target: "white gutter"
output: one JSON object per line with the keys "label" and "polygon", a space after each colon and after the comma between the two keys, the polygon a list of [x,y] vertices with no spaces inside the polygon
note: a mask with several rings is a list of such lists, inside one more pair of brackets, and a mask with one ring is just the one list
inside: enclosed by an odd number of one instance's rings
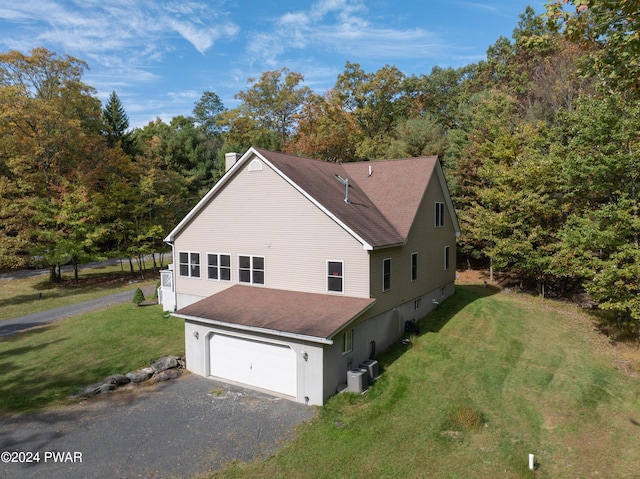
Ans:
{"label": "white gutter", "polygon": [[174,310],[176,309],[178,302],[176,283],[176,278],[177,274],[176,263],[179,269],[179,264],[177,264],[175,254],[174,247],[174,243],[171,241],[167,241],[171,248],[171,252],[173,268],[171,282],[172,280],[172,290],[174,302]]}
{"label": "white gutter", "polygon": [[171,313],[172,316],[181,318],[187,320],[194,321],[211,325],[224,327],[257,333],[266,334],[281,337],[330,345],[334,344],[332,340],[325,338],[316,337],[275,330],[250,326],[234,324],[221,321],[176,313]]}

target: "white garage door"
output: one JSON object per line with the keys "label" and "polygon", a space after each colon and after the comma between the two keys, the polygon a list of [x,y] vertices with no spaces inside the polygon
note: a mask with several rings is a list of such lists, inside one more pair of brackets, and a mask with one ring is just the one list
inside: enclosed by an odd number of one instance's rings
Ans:
{"label": "white garage door", "polygon": [[210,375],[296,397],[296,359],[295,352],[288,346],[258,341],[218,334],[214,334],[210,341]]}

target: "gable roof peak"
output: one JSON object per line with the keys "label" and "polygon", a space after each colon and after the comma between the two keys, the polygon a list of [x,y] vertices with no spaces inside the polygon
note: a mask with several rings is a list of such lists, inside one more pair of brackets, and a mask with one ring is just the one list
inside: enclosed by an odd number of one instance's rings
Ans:
{"label": "gable roof peak", "polygon": [[264,161],[278,174],[363,244],[364,249],[375,249],[403,244],[406,240],[427,187],[434,172],[438,175],[457,233],[459,228],[437,156],[384,160],[337,163],[272,151],[261,148],[251,147],[229,169],[218,182],[167,237],[165,241],[171,242],[186,225],[245,164],[256,157]]}

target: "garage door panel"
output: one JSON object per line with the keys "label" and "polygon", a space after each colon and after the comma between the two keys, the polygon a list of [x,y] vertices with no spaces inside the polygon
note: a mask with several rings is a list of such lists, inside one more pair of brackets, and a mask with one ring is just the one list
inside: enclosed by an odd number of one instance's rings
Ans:
{"label": "garage door panel", "polygon": [[211,336],[210,345],[210,375],[296,397],[296,358],[295,353],[289,346],[218,334]]}

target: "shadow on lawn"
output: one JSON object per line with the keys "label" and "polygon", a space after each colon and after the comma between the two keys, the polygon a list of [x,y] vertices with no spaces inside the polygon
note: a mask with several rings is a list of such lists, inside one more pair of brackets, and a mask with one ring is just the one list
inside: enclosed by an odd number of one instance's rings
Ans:
{"label": "shadow on lawn", "polygon": [[381,355],[380,360],[382,368],[387,367],[401,357],[413,343],[413,338],[418,337],[426,333],[438,333],[449,321],[470,304],[480,299],[497,294],[502,290],[499,287],[488,285],[463,284],[465,285],[456,285],[456,290],[454,294],[439,305],[416,323],[420,331],[418,335],[405,333],[401,339],[394,344]]}
{"label": "shadow on lawn", "polygon": [[479,299],[497,294],[502,290],[498,287],[490,285],[485,286],[481,285],[456,285],[456,290],[454,294],[435,308],[423,318],[417,322],[422,335],[426,332],[439,332],[453,317],[470,304]]}

